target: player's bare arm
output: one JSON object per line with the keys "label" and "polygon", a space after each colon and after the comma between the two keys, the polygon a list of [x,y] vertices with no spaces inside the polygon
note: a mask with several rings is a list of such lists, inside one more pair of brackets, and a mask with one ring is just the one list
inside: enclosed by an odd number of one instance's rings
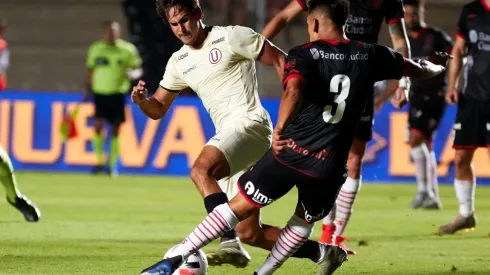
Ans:
{"label": "player's bare arm", "polygon": [[458,92],[456,88],[456,82],[460,72],[462,66],[462,62],[464,55],[466,43],[464,39],[458,36],[457,35],[454,45],[452,49],[451,54],[454,58],[451,60],[449,69],[448,80],[448,88],[446,96],[446,101],[450,104],[456,104],[458,101]]}
{"label": "player's bare arm", "polygon": [[264,28],[261,33],[265,37],[268,39],[272,39],[290,22],[303,11],[302,7],[300,5],[297,0],[292,0],[288,5],[277,14],[273,18]]}
{"label": "player's bare arm", "polygon": [[404,21],[404,19],[401,19],[400,21],[389,24],[389,31],[393,46],[394,49],[401,54],[406,58],[410,58],[410,45],[406,31]]}
{"label": "player's bare arm", "polygon": [[280,49],[271,43],[270,41],[266,40],[264,43],[261,53],[257,59],[260,62],[265,65],[275,67],[280,79],[284,78],[283,77],[283,70],[285,62],[286,56],[286,54]]}
{"label": "player's bare arm", "polygon": [[286,143],[287,145],[287,140],[282,140],[282,134],[288,123],[294,116],[301,101],[301,92],[304,87],[304,82],[299,78],[290,78],[287,82],[285,91],[281,99],[279,110],[278,120],[275,128],[273,134],[273,140],[272,145],[273,149],[276,154],[285,148]]}
{"label": "player's bare arm", "polygon": [[82,97],[82,102],[84,102],[88,100],[91,96],[92,94],[92,90],[91,85],[92,87],[92,81],[93,69],[89,68],[87,68],[87,77],[85,90],[83,98]]}
{"label": "player's bare arm", "polygon": [[179,93],[177,92],[169,91],[162,87],[159,87],[153,96],[147,99],[148,92],[144,85],[147,84],[143,81],[139,81],[139,83],[133,89],[131,94],[131,98],[134,103],[150,118],[156,120],[161,119],[167,112],[174,101],[177,97]]}
{"label": "player's bare arm", "polygon": [[[437,63],[435,64],[427,60],[416,60],[406,59],[402,72],[402,76],[412,77],[429,78],[436,76],[444,72],[446,69],[447,60],[453,57],[445,53],[436,53],[432,56],[428,59],[430,59]],[[395,104],[406,100],[406,94],[398,89],[396,92],[395,99],[393,103],[395,107],[399,108],[403,107],[403,104]]]}

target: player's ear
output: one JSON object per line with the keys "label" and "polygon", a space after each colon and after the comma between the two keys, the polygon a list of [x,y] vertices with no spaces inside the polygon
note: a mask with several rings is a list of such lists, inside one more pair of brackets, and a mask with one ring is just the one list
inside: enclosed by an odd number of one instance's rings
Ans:
{"label": "player's ear", "polygon": [[313,31],[316,33],[318,33],[319,29],[319,21],[316,19],[314,19],[314,26]]}
{"label": "player's ear", "polygon": [[196,17],[198,20],[202,20],[203,18],[203,12],[201,8],[197,8],[196,13]]}

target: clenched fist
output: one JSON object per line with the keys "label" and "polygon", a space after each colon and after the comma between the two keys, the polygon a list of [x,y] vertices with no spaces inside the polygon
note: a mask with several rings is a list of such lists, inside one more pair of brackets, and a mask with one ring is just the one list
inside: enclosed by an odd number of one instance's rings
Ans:
{"label": "clenched fist", "polygon": [[140,80],[137,85],[133,87],[131,95],[131,99],[135,104],[139,105],[142,101],[146,100],[148,93],[148,91],[145,86],[146,84],[144,81]]}

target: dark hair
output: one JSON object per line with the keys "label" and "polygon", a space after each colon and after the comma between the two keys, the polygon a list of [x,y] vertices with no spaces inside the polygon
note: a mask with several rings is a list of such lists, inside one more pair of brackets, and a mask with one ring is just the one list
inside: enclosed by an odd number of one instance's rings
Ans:
{"label": "dark hair", "polygon": [[309,0],[307,2],[308,12],[311,12],[317,9],[321,9],[333,22],[336,26],[341,27],[346,23],[349,12],[349,0]]}
{"label": "dark hair", "polygon": [[181,9],[186,10],[192,13],[194,13],[201,9],[200,5],[199,0],[156,0],[156,10],[158,15],[166,22],[168,22],[168,11],[170,8],[178,6]]}
{"label": "dark hair", "polygon": [[404,5],[408,5],[418,7],[422,4],[423,4],[423,1],[415,0],[404,0],[403,3]]}

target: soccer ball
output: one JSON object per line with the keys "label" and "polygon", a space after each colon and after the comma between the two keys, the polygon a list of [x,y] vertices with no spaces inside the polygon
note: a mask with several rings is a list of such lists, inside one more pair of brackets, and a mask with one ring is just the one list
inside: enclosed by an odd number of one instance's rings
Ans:
{"label": "soccer ball", "polygon": [[[172,275],[207,275],[208,263],[207,258],[205,254],[202,250],[198,250],[198,251],[189,256],[187,259]],[[177,255],[175,252],[177,245],[175,245],[164,255],[164,259],[172,257]]]}

